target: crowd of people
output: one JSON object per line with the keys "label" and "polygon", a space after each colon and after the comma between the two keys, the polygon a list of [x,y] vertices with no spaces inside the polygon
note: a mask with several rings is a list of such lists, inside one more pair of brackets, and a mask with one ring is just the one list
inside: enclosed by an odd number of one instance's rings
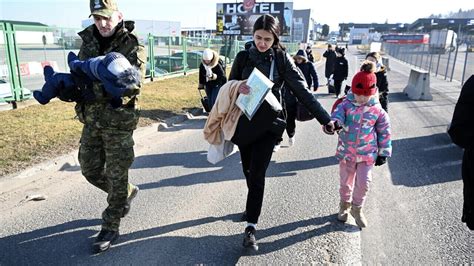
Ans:
{"label": "crowd of people", "polygon": [[[337,219],[345,223],[351,214],[360,228],[367,227],[368,222],[362,211],[369,191],[373,167],[383,165],[391,155],[391,131],[388,113],[388,85],[386,72],[378,53],[369,53],[342,96],[341,90],[342,82],[348,78],[348,65],[344,48],[329,46],[323,56],[326,60],[325,78],[334,78],[335,94],[339,98],[331,113],[327,112],[312,93],[318,91],[319,81],[315,68],[311,46],[301,49],[293,57],[288,54],[280,41],[280,27],[277,20],[271,15],[262,15],[253,24],[253,40],[237,54],[227,80],[225,67],[217,52],[208,49],[204,50],[199,71],[199,89],[205,89],[208,98],[210,110],[209,118],[204,128],[206,139],[212,143],[231,142],[238,146],[242,165],[242,173],[247,185],[247,197],[241,220],[245,222],[243,238],[243,247],[258,250],[257,229],[264,198],[266,173],[273,153],[279,148],[284,128],[288,134],[290,146],[295,142],[295,121],[296,103],[301,103],[321,125],[324,133],[338,136],[338,144],[335,150],[339,165],[339,208]],[[95,23],[78,33],[83,40],[78,56],[72,55],[69,61],[71,73],[63,76],[49,73],[43,94],[34,95],[44,105],[54,96],[77,103],[75,109],[78,117],[83,126],[79,152],[79,159],[82,173],[88,182],[107,193],[108,206],[102,213],[102,227],[93,244],[95,252],[104,252],[118,240],[120,222],[130,211],[132,201],[139,192],[139,188],[128,181],[128,171],[134,160],[134,142],[132,136],[139,118],[138,103],[146,61],[144,49],[133,32],[134,25],[133,21],[125,21],[114,0],[90,0],[90,11]],[[256,68],[275,84],[268,92],[275,101],[264,100],[251,120],[234,104],[238,95],[248,95],[253,90],[245,82]],[[452,137],[467,147],[464,160],[472,162],[472,140],[465,140],[464,131],[452,129]],[[472,228],[472,196],[470,201],[465,203],[464,221]],[[472,163],[466,163],[463,167],[463,176],[472,181]],[[452,127],[462,125],[465,119],[456,115]],[[460,101],[456,109],[473,107]],[[113,80],[129,79],[135,82],[121,83]],[[468,97],[469,91],[463,90],[462,96]],[[131,74],[131,69],[138,70],[138,74]],[[44,98],[49,90],[49,99]],[[472,78],[465,84],[472,84]]]}

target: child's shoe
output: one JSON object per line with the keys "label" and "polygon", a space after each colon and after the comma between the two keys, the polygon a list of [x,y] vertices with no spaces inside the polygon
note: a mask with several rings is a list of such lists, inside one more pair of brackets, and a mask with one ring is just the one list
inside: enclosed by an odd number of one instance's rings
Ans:
{"label": "child's shoe", "polygon": [[345,202],[341,201],[339,205],[339,210],[338,214],[337,219],[342,222],[346,222],[347,221],[351,206],[351,203],[349,202]]}
{"label": "child's shoe", "polygon": [[351,214],[354,218],[357,225],[361,228],[365,228],[367,225],[367,221],[362,211],[362,207],[358,207],[353,205],[350,212]]}

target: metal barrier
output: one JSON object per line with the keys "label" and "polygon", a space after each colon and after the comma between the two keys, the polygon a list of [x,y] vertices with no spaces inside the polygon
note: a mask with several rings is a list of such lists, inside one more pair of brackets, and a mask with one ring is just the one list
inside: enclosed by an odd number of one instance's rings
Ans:
{"label": "metal barrier", "polygon": [[407,63],[413,66],[427,71],[436,76],[443,76],[445,80],[455,80],[459,81],[463,84],[466,78],[473,74],[474,74],[474,55],[473,48],[474,40],[467,39],[456,46],[446,50],[435,51],[429,47],[429,44],[402,44],[384,43],[382,48],[385,53],[391,56]]}

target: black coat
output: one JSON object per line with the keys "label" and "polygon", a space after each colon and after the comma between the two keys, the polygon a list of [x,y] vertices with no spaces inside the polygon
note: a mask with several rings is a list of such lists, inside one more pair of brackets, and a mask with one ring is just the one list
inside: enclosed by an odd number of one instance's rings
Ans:
{"label": "black coat", "polygon": [[376,85],[379,91],[379,93],[388,93],[389,89],[388,88],[387,73],[385,68],[383,67],[380,71],[376,72],[377,83]]}
{"label": "black coat", "polygon": [[323,53],[323,57],[327,58],[326,59],[325,68],[325,77],[327,78],[331,77],[329,76],[334,73],[334,68],[336,60],[336,56],[337,58],[335,51],[331,50],[327,50]]}
{"label": "black coat", "polygon": [[219,59],[219,62],[211,69],[213,73],[217,75],[217,78],[214,80],[210,80],[206,82],[206,71],[202,62],[200,65],[199,70],[199,84],[202,84],[209,88],[220,87],[227,82],[226,73],[225,75],[225,70],[223,67],[223,63],[221,59]]}
{"label": "black coat", "polygon": [[[285,87],[291,91],[294,96],[303,104],[320,123],[324,125],[330,122],[330,116],[313,95],[309,91],[304,77],[297,68],[289,54],[284,52],[283,62],[276,61],[277,66],[274,69],[274,83],[280,83],[280,75],[278,69],[282,69],[283,72],[281,81],[284,81]],[[248,78],[255,67],[268,77],[270,76],[270,69],[273,58],[279,58],[275,54],[274,50],[270,49],[263,53],[259,52],[255,47],[251,47],[250,49],[239,52],[236,57],[232,66],[231,72],[229,76],[229,80],[244,80]],[[282,99],[279,94],[281,93],[279,88],[274,88],[272,91],[277,99]],[[278,64],[284,64],[282,66]]]}
{"label": "black coat", "polygon": [[312,63],[314,63],[314,57],[311,50],[310,52],[309,50],[309,53],[306,49],[307,57],[307,59]]}
{"label": "black coat", "polygon": [[344,57],[337,57],[335,62],[334,73],[334,77],[333,75],[334,80],[344,80],[347,78],[348,74],[348,62],[346,58]]}
{"label": "black coat", "polygon": [[464,153],[462,165],[463,193],[464,199],[462,221],[466,223],[470,230],[474,230],[474,75],[472,75],[466,82],[462,88],[460,96],[456,105],[450,127],[448,132],[453,142],[464,149]]}
{"label": "black coat", "polygon": [[318,77],[314,66],[311,62],[305,62],[307,63],[297,64],[296,64],[303,74],[308,85],[308,88],[311,88],[313,85],[313,83],[316,90],[319,85]]}

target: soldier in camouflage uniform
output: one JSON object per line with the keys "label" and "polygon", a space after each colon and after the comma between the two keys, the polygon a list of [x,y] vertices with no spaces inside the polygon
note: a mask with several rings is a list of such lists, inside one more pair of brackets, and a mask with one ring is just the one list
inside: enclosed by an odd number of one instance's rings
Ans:
{"label": "soldier in camouflage uniform", "polygon": [[[128,213],[131,201],[137,194],[138,188],[128,182],[128,171],[134,159],[134,142],[132,136],[139,119],[138,99],[139,89],[121,98],[122,104],[116,108],[110,105],[111,96],[106,93],[102,84],[98,82],[86,86],[85,90],[89,97],[77,104],[75,108],[78,118],[84,125],[80,142],[79,159],[82,173],[91,184],[108,193],[107,200],[109,205],[103,212],[102,216],[103,220],[102,229],[93,245],[95,252],[106,251],[119,236],[120,219]],[[133,34],[134,22],[122,20],[123,15],[118,9],[114,0],[90,0],[91,15],[94,19],[94,24],[88,27],[78,34],[84,40],[78,55],[81,60],[104,55],[110,52],[118,52],[125,56],[133,66],[137,66],[144,77],[146,56],[143,46],[139,44],[137,37]]]}

